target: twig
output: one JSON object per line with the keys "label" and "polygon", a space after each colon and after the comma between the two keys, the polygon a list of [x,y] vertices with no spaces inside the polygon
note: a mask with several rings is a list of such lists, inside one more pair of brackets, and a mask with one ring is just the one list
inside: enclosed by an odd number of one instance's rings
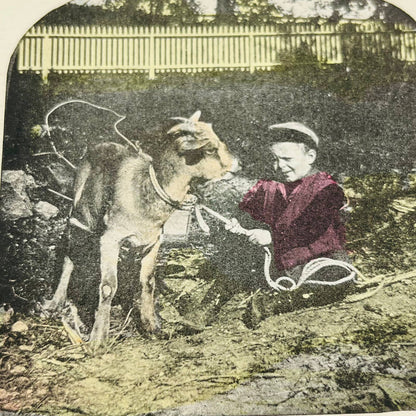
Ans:
{"label": "twig", "polygon": [[29,300],[17,294],[16,294],[14,286],[12,286],[11,289],[12,295],[16,298],[17,298],[26,302],[29,302]]}
{"label": "twig", "polygon": [[365,285],[372,285],[372,283],[379,283],[375,289],[370,292],[359,294],[354,296],[354,295],[349,298],[344,302],[352,303],[366,299],[374,295],[378,292],[383,288],[391,285],[398,282],[414,278],[416,278],[416,271],[412,269],[412,271],[396,275],[387,276],[383,275],[379,275],[365,283],[366,284],[360,287],[365,287]]}
{"label": "twig", "polygon": [[128,313],[123,324],[122,325],[118,333],[110,343],[107,348],[107,352],[113,347],[115,343],[122,333],[127,326],[130,322],[130,316],[133,310],[133,308],[131,308]]}
{"label": "twig", "polygon": [[40,156],[53,155],[57,154],[54,152],[39,152],[41,153],[36,153],[31,156],[37,157]]}
{"label": "twig", "polygon": [[62,361],[50,358],[46,358],[42,359],[42,358],[38,360],[44,362],[54,365],[59,366],[72,366],[73,364],[66,361]]}
{"label": "twig", "polygon": [[218,383],[224,384],[228,382],[219,379],[231,379],[232,382],[235,383],[239,382],[243,377],[240,377],[236,375],[222,375],[224,376],[218,375],[219,376],[214,376],[197,378],[189,379],[181,383],[177,383],[173,384],[164,383],[164,385],[169,388],[168,389],[182,386],[187,385],[191,383],[197,382],[198,383],[203,382]]}
{"label": "twig", "polygon": [[61,159],[67,164],[74,170],[75,170],[78,168],[70,162],[65,156],[57,150],[53,142],[50,142],[51,145],[53,149],[53,152],[41,152],[33,154],[34,157],[43,156],[54,155]]}
{"label": "twig", "polygon": [[58,151],[55,146],[53,142],[51,141],[50,143],[54,151],[56,156],[61,159],[70,166],[73,170],[77,170],[77,167],[70,162],[62,153],[58,152]]}
{"label": "twig", "polygon": [[249,296],[241,301],[237,307],[238,308],[242,307],[245,304],[260,291],[260,288],[258,289]]}
{"label": "twig", "polygon": [[62,318],[62,323],[64,328],[67,333],[70,340],[73,345],[78,345],[83,344],[83,340],[82,339],[77,332],[73,330],[67,322],[63,319]]}
{"label": "twig", "polygon": [[55,326],[43,324],[32,324],[33,327],[41,327],[55,329],[63,329],[59,326]]}
{"label": "twig", "polygon": [[49,188],[47,188],[48,191],[69,201],[73,202],[73,199],[63,194]]}

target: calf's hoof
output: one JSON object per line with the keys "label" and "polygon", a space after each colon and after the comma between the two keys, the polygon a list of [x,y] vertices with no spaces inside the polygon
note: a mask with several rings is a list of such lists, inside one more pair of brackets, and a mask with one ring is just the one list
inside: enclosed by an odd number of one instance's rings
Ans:
{"label": "calf's hoof", "polygon": [[157,335],[161,333],[161,326],[160,321],[156,315],[155,315],[150,318],[148,318],[141,316],[139,320],[135,322],[138,322],[137,326],[139,331],[144,335],[147,336]]}
{"label": "calf's hoof", "polygon": [[64,310],[65,302],[57,302],[53,299],[50,300],[46,300],[41,304],[41,308],[42,314],[45,317],[50,317],[56,315]]}

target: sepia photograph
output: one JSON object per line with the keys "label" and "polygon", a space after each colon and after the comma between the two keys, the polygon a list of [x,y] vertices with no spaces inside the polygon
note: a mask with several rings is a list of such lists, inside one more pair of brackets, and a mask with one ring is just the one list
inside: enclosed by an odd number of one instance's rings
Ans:
{"label": "sepia photograph", "polygon": [[409,0],[86,0],[18,0],[15,5],[1,5],[2,146],[0,201],[0,416],[206,416],[416,413],[416,6]]}

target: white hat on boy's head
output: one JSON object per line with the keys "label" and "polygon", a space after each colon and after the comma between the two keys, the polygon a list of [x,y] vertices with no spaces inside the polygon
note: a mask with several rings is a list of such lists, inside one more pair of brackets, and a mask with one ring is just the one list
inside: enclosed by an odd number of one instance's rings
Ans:
{"label": "white hat on boy's head", "polygon": [[[297,122],[288,122],[286,123],[282,123],[269,126],[270,131],[271,130],[278,129],[285,129],[299,132],[309,137],[310,140],[314,145],[314,147],[318,148],[319,144],[319,139],[317,135],[310,129],[301,123]],[[305,142],[310,141],[308,140],[302,140],[299,137],[298,141],[303,142],[301,141]]]}

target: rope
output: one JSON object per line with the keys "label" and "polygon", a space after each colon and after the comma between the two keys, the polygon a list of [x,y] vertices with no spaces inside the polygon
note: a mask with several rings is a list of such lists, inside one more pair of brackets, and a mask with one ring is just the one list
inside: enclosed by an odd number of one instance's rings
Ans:
{"label": "rope", "polygon": [[97,109],[109,112],[120,118],[114,123],[113,127],[116,133],[134,149],[135,151],[140,152],[140,149],[134,144],[125,136],[119,131],[117,127],[120,122],[126,119],[126,116],[123,116],[110,109],[94,104],[88,102],[84,100],[74,99],[75,100],[70,100],[60,103],[55,106],[46,114],[45,119],[45,124],[47,135],[51,138],[49,123],[49,116],[55,111],[59,108],[63,106],[68,104],[75,103],[85,104]]}
{"label": "rope", "polygon": [[[351,281],[355,281],[357,276],[363,276],[353,265],[343,261],[326,258],[321,258],[313,259],[304,266],[303,270],[298,282],[287,276],[282,276],[273,281],[270,275],[270,268],[272,260],[272,255],[269,247],[263,246],[265,254],[264,269],[264,274],[267,282],[272,289],[279,291],[292,291],[305,284],[311,284],[329,286],[336,286]],[[317,280],[310,279],[310,277],[325,267],[339,267],[349,271],[348,275],[335,281]],[[202,209],[217,219],[226,224],[231,224],[230,220],[206,206],[200,204],[195,207],[196,215],[199,224],[204,231],[209,232],[209,228],[200,214],[199,209]],[[249,235],[249,231],[240,226],[238,228],[238,234]],[[289,286],[281,284],[285,281]]]}
{"label": "rope", "polygon": [[[270,268],[272,257],[269,247],[264,247],[265,253],[264,273],[266,278],[266,280],[270,287],[278,291],[292,291],[298,288],[304,284],[312,284],[326,286],[336,286],[351,281],[356,281],[356,276],[361,274],[354,266],[346,262],[323,257],[321,258],[313,259],[304,266],[303,270],[298,282],[287,276],[282,276],[274,281],[271,279],[270,272]],[[348,275],[335,281],[319,280],[313,280],[309,278],[325,267],[339,267],[349,271]],[[282,285],[283,282],[287,282],[289,286]]]}

